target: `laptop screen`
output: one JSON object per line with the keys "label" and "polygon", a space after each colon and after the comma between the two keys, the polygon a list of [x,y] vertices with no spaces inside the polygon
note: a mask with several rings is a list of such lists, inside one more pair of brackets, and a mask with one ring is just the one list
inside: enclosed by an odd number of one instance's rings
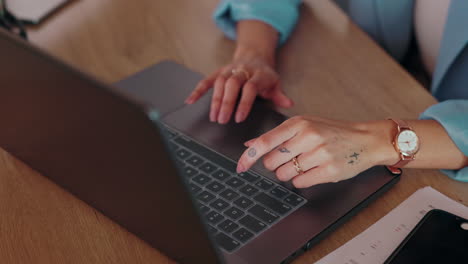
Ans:
{"label": "laptop screen", "polygon": [[0,121],[7,126],[0,129],[0,146],[10,153],[121,225],[176,261],[184,263],[217,263],[217,253],[212,246],[181,178],[180,178],[156,126],[145,114],[144,108],[115,93],[108,87],[76,71],[21,41],[12,38],[0,31]]}

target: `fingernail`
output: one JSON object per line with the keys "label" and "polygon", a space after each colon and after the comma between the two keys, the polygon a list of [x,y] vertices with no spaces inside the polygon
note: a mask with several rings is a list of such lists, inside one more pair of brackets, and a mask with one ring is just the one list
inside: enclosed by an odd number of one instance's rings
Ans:
{"label": "fingernail", "polygon": [[244,121],[244,114],[245,116],[244,112],[238,112],[236,115],[236,123],[240,123],[240,122]]}
{"label": "fingernail", "polygon": [[214,113],[212,112],[210,112],[210,121],[212,122],[216,122],[216,118]]}
{"label": "fingernail", "polygon": [[226,113],[220,113],[219,117],[218,118],[218,122],[221,124],[226,124],[228,120],[228,117]]}
{"label": "fingernail", "polygon": [[238,163],[238,165],[236,169],[237,173],[241,173],[246,171],[245,170],[244,166],[240,163]]}

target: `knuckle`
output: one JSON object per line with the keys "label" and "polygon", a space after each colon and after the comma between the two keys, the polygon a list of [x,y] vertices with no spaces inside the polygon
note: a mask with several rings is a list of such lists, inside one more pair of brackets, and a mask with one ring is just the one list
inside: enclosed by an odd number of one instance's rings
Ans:
{"label": "knuckle", "polygon": [[226,78],[225,76],[221,74],[222,75],[220,75],[216,78],[216,82],[223,82],[227,79]]}
{"label": "knuckle", "polygon": [[281,167],[276,171],[276,175],[279,180],[282,181],[287,181],[288,179],[287,171],[286,170],[283,165],[283,167]]}
{"label": "knuckle", "polygon": [[231,76],[227,82],[226,84],[228,88],[229,87],[240,86],[240,81],[238,77],[236,76]]}
{"label": "knuckle", "polygon": [[224,107],[231,107],[233,106],[235,102],[230,98],[224,98],[223,102],[222,103]]}
{"label": "knuckle", "polygon": [[212,105],[215,105],[216,106],[221,104],[221,98],[219,97],[213,97],[212,100]]}
{"label": "knuckle", "polygon": [[274,160],[272,158],[266,157],[263,160],[263,164],[265,168],[271,171],[273,171],[275,168],[274,164]]}
{"label": "knuckle", "polygon": [[258,149],[266,149],[268,145],[269,141],[264,137],[260,137],[255,141],[254,145],[255,144]]}
{"label": "knuckle", "polygon": [[251,106],[250,104],[243,102],[241,103],[239,103],[238,108],[238,110],[245,111],[249,110]]}
{"label": "knuckle", "polygon": [[328,161],[333,160],[333,153],[327,148],[321,148],[320,153],[319,153],[322,157],[324,160]]}
{"label": "knuckle", "polygon": [[243,89],[247,91],[255,92],[257,90],[256,86],[257,88],[257,85],[249,81],[249,82],[244,85]]}

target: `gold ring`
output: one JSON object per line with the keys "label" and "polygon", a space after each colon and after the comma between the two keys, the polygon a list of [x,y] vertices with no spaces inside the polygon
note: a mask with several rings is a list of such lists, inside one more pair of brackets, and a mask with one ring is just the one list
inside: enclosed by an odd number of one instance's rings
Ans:
{"label": "gold ring", "polygon": [[250,79],[250,73],[244,69],[240,68],[242,69],[232,69],[231,71],[232,75],[236,75],[238,73],[242,73],[247,81],[248,80]]}
{"label": "gold ring", "polygon": [[292,160],[294,167],[296,171],[299,175],[303,174],[304,172],[299,163],[296,157],[295,156]]}

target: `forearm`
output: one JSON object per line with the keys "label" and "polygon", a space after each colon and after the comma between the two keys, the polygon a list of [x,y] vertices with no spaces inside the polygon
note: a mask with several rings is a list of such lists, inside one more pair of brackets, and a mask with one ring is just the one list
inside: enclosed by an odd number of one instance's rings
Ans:
{"label": "forearm", "polygon": [[278,43],[279,35],[275,29],[269,25],[260,21],[254,20],[245,20],[237,22],[237,43],[234,55],[234,60],[245,59],[249,59],[253,57],[260,57],[267,61],[270,65],[274,66],[276,49]]}
{"label": "forearm", "polygon": [[[413,161],[410,162],[404,167],[409,168],[416,168],[459,169],[468,166],[468,158],[458,149],[445,130],[437,121],[431,120],[413,120],[407,121],[419,137],[420,141],[420,148]],[[396,124],[389,120],[387,121],[379,121],[371,123],[374,131],[381,135],[376,144],[381,145],[380,150],[381,156],[379,156],[379,165],[393,165],[400,159],[392,143],[393,138],[396,134]]]}

